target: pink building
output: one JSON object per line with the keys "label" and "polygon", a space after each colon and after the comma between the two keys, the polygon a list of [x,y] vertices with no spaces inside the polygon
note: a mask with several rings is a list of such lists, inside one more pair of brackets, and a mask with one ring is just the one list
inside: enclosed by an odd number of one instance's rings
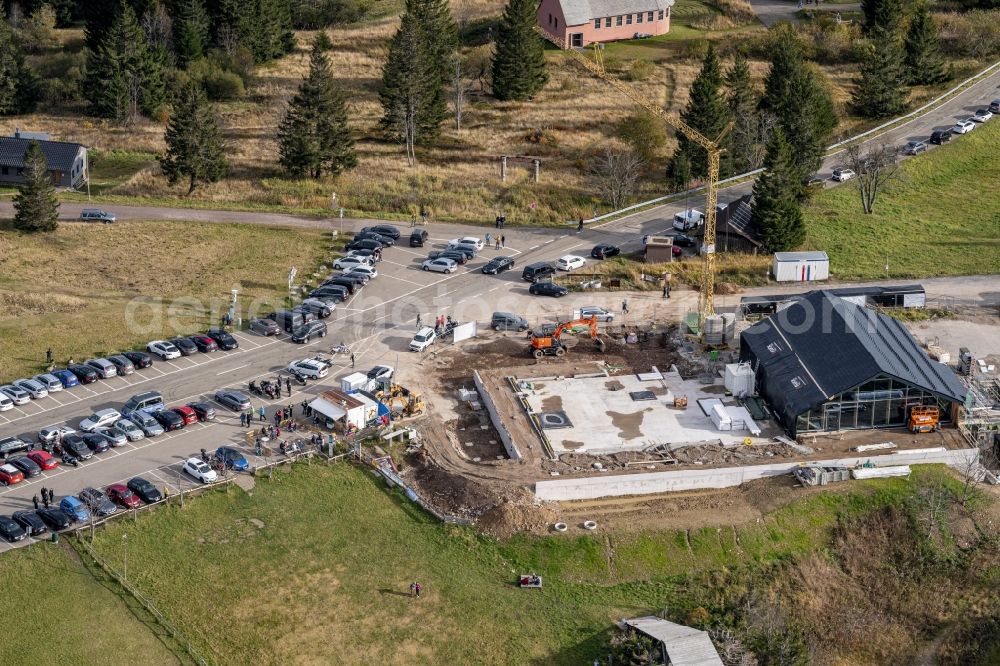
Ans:
{"label": "pink building", "polygon": [[541,0],[537,15],[537,21],[540,28],[552,37],[555,42],[564,48],[583,47],[595,42],[605,42],[666,34],[670,25],[670,10],[675,0]]}

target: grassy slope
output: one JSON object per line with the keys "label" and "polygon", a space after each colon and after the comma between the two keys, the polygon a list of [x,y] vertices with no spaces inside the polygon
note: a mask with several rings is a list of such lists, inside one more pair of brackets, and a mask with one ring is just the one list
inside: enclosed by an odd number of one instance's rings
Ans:
{"label": "grassy slope", "polygon": [[[210,321],[210,307],[221,318],[233,287],[240,287],[243,304],[275,302],[285,295],[288,267],[298,266],[302,281],[322,258],[326,243],[322,230],[230,224],[206,224],[170,221],[146,222],[129,221],[111,225],[64,224],[53,234],[27,235],[0,226],[0,358],[4,359],[1,373],[6,380],[42,369],[45,348],[50,345],[61,363],[68,354],[80,358],[110,353],[160,337],[204,328]],[[128,304],[136,300],[163,299],[158,324],[146,307],[137,311],[135,326],[126,319]],[[166,307],[180,298],[194,299],[189,304],[180,302],[172,317]]]}
{"label": "grassy slope", "polygon": [[808,229],[805,248],[827,250],[831,260],[831,273],[841,279],[866,279],[884,277],[887,257],[891,277],[919,277],[1000,272],[1000,190],[990,184],[1000,183],[1000,163],[995,159],[996,147],[1000,141],[1000,121],[990,121],[969,134],[904,163],[899,180],[879,197],[873,216],[862,215],[856,187],[850,183],[819,193],[805,211]]}
{"label": "grassy slope", "polygon": [[[838,515],[854,513],[864,507],[898,502],[910,485],[904,481],[856,485],[854,495],[817,495],[780,510],[763,523],[739,529],[739,548],[730,532],[711,529],[692,532],[690,553],[683,532],[638,532],[575,538],[520,537],[504,544],[476,535],[469,529],[437,525],[403,499],[387,495],[367,473],[348,467],[311,467],[259,481],[251,496],[235,489],[144,517],[138,524],[116,525],[98,535],[96,547],[114,562],[120,558],[121,531],[129,531],[129,574],[196,645],[210,652],[219,663],[401,663],[580,664],[594,657],[612,620],[634,613],[645,613],[683,602],[682,580],[690,574],[718,567],[767,562],[824,547]],[[511,584],[518,572],[536,571],[546,578],[543,592],[519,590]],[[423,582],[428,593],[418,601],[403,595],[412,579]],[[252,527],[251,517],[263,521],[264,528]]]}
{"label": "grassy slope", "polygon": [[6,553],[0,558],[0,577],[3,581],[4,632],[7,637],[0,662],[7,664],[46,664],[52,666],[76,666],[82,664],[101,664],[107,666],[138,664],[176,664],[177,660],[131,613],[118,598],[97,582],[76,558],[64,548],[45,544]]}

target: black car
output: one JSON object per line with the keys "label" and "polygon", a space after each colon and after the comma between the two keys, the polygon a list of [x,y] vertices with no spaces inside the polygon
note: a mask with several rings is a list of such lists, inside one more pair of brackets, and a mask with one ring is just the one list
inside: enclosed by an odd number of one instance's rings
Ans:
{"label": "black car", "polygon": [[470,258],[466,253],[455,250],[447,250],[445,251],[436,251],[428,254],[428,259],[434,260],[432,259],[444,258],[453,260],[459,265],[464,265]]}
{"label": "black car", "polygon": [[187,337],[177,337],[169,340],[181,353],[182,356],[189,356],[197,353],[198,349],[197,345]]}
{"label": "black car", "polygon": [[391,237],[376,233],[377,232],[361,230],[355,237],[356,240],[373,240],[379,243],[384,247],[390,247],[395,244],[395,240]]}
{"label": "black car", "polygon": [[12,454],[24,452],[31,450],[31,444],[16,437],[8,437],[0,439],[0,458],[4,458]]}
{"label": "black car", "polygon": [[597,259],[604,259],[618,255],[622,252],[618,246],[609,244],[598,244],[591,250],[591,257]]}
{"label": "black car", "polygon": [[514,257],[502,256],[490,260],[482,269],[482,273],[487,274],[495,275],[515,267]]}
{"label": "black car", "polygon": [[297,307],[315,314],[317,318],[322,319],[329,318],[332,314],[332,309],[324,302],[317,299],[308,299],[302,303]]}
{"label": "black car", "polygon": [[18,511],[13,514],[12,518],[25,529],[26,532],[32,536],[38,535],[47,531],[47,527],[45,521],[34,511]]}
{"label": "black car", "polygon": [[80,384],[87,384],[95,382],[100,378],[99,373],[91,366],[80,364],[72,364],[67,367],[77,378]]}
{"label": "black car", "polygon": [[13,542],[20,541],[26,538],[26,531],[14,520],[10,516],[0,515],[0,535],[9,542]]}
{"label": "black car", "polygon": [[302,315],[302,319],[303,323],[309,323],[317,320],[318,318],[317,314],[310,308],[300,305],[295,307],[290,311]]}
{"label": "black car", "polygon": [[51,530],[60,530],[68,528],[71,523],[70,518],[60,509],[54,507],[39,509],[36,513],[45,523]]}
{"label": "black car", "polygon": [[347,251],[364,249],[367,250],[382,250],[383,248],[382,244],[377,241],[369,239],[355,239],[348,243],[345,247]]}
{"label": "black car", "polygon": [[[334,278],[331,278],[324,282],[321,289],[333,286],[340,286],[345,288],[348,294],[353,294],[361,288],[359,282],[346,276],[339,276]],[[312,293],[310,295],[312,298]]]}
{"label": "black car", "polygon": [[327,326],[325,322],[315,321],[303,325],[296,329],[291,338],[292,342],[299,343],[306,343],[315,338],[323,338],[327,333]]}
{"label": "black car", "polygon": [[187,406],[194,410],[197,415],[200,422],[209,421],[216,419],[216,411],[212,405],[206,402],[194,402],[187,405]]}
{"label": "black car", "polygon": [[189,336],[190,341],[195,344],[199,352],[206,353],[214,352],[218,350],[218,346],[216,342],[206,335],[197,334],[195,335]]}
{"label": "black car", "polygon": [[952,137],[952,131],[949,129],[941,129],[937,130],[934,130],[931,135],[929,140],[931,144],[939,145],[950,141]]}
{"label": "black car", "polygon": [[93,453],[99,453],[106,452],[110,447],[110,443],[108,439],[99,433],[84,433],[80,436],[84,442]]}
{"label": "black car", "polygon": [[535,295],[540,295],[557,297],[561,297],[568,294],[568,289],[553,282],[544,281],[546,282],[537,282],[532,284],[529,289],[529,293]]}
{"label": "black car", "polygon": [[22,456],[8,460],[8,462],[21,471],[26,479],[38,476],[42,471],[39,465],[29,458]]}
{"label": "black car", "polygon": [[362,233],[368,231],[397,240],[400,238],[401,234],[400,230],[394,226],[390,225],[376,225],[371,227],[366,227],[361,230]]}
{"label": "black car", "polygon": [[164,409],[153,413],[153,417],[159,422],[166,432],[184,428],[184,418],[174,410]]}
{"label": "black car", "polygon": [[428,231],[421,229],[411,232],[409,243],[410,247],[422,247],[429,237]]}
{"label": "black car", "polygon": [[151,356],[145,352],[139,351],[128,351],[121,354],[129,359],[133,364],[136,369],[144,369],[152,366],[153,360]]}
{"label": "black car", "polygon": [[86,460],[91,458],[93,453],[80,434],[68,434],[63,437],[61,445],[66,454],[78,460]]}
{"label": "black car", "polygon": [[224,330],[212,328],[207,331],[206,335],[214,340],[220,349],[225,350],[232,350],[239,347],[238,341],[230,334]]}
{"label": "black car", "polygon": [[162,493],[149,481],[141,477],[134,477],[126,483],[127,487],[141,499],[148,504],[157,502],[163,499]]}
{"label": "black car", "polygon": [[677,234],[673,238],[675,245],[682,247],[696,247],[697,243],[694,239],[684,234]]}
{"label": "black car", "polygon": [[308,293],[310,298],[333,302],[334,304],[346,301],[349,294],[347,288],[340,285],[327,285],[314,290]]}

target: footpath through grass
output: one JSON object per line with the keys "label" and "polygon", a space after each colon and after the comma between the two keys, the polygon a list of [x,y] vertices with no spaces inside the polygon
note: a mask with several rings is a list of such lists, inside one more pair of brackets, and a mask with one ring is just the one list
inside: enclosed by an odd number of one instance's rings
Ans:
{"label": "footpath through grass", "polygon": [[863,215],[856,185],[852,182],[818,193],[805,211],[808,233],[804,248],[826,251],[830,257],[832,275],[839,279],[877,279],[886,277],[886,263],[889,278],[908,278],[1000,272],[1000,166],[996,154],[1000,139],[1000,121],[993,120],[979,126],[970,134],[953,138],[951,142],[904,162],[897,181],[890,184],[879,197],[873,215]]}

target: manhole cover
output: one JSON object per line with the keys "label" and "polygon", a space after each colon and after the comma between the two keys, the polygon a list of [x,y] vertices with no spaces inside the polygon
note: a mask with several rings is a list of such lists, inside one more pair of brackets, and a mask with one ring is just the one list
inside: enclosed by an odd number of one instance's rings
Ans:
{"label": "manhole cover", "polygon": [[537,414],[541,429],[549,429],[570,428],[574,426],[564,411],[555,411]]}
{"label": "manhole cover", "polygon": [[637,391],[633,392],[629,392],[630,398],[634,401],[649,401],[656,400],[655,394],[651,391]]}

